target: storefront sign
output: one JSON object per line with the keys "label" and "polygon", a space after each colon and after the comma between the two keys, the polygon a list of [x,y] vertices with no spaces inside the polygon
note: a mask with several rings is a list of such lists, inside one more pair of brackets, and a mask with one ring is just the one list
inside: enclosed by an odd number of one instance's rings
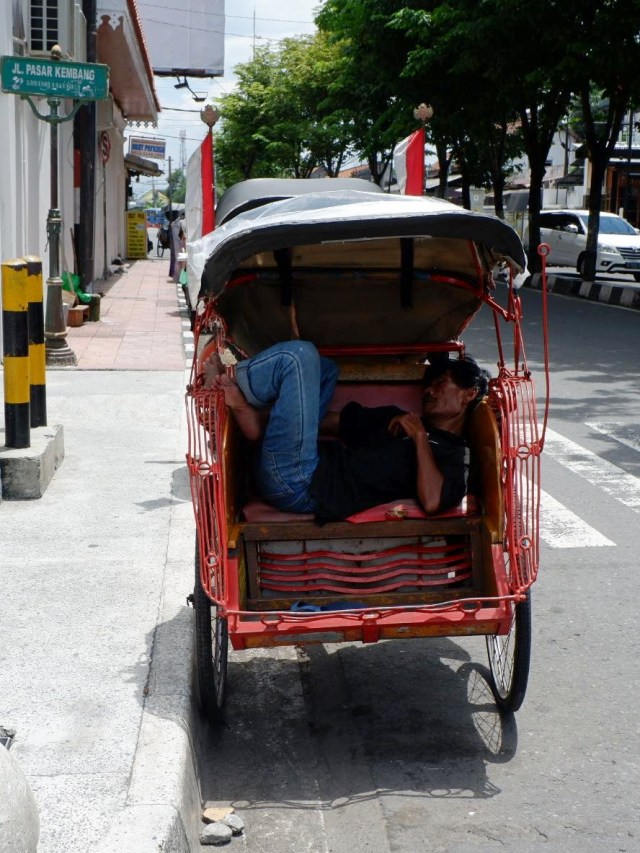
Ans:
{"label": "storefront sign", "polygon": [[133,210],[127,212],[127,257],[136,259],[147,258],[147,239],[148,241],[146,214],[144,210]]}
{"label": "storefront sign", "polygon": [[145,158],[159,159],[161,160],[165,159],[166,140],[162,138],[129,137],[129,154]]}

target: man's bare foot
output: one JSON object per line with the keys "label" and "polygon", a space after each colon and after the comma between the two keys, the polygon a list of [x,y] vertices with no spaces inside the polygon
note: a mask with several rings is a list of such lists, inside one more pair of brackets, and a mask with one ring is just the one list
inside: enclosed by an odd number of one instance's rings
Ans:
{"label": "man's bare foot", "polygon": [[215,387],[223,391],[226,404],[231,411],[243,435],[249,440],[253,441],[258,440],[262,436],[268,415],[268,410],[259,410],[250,405],[236,382],[226,373],[221,373],[216,377]]}
{"label": "man's bare foot", "polygon": [[215,386],[217,378],[225,372],[225,369],[217,352],[213,351],[204,362],[202,366],[203,376],[203,388],[209,390]]}
{"label": "man's bare foot", "polygon": [[268,415],[268,410],[259,410],[250,405],[238,385],[228,373],[217,352],[213,352],[202,365],[203,375],[203,387],[208,390],[216,389],[224,393],[225,403],[231,411],[243,435],[251,441],[257,440],[262,436]]}

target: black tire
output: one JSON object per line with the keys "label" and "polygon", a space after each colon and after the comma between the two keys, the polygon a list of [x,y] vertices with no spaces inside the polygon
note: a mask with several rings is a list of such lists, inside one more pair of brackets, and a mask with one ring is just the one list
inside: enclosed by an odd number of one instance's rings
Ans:
{"label": "black tire", "polygon": [[640,282],[640,273],[633,273],[634,280],[637,282]]}
{"label": "black tire", "polygon": [[226,692],[228,649],[228,629],[227,620],[218,616],[216,607],[207,596],[201,586],[199,567],[199,546],[196,540],[195,559],[195,582],[193,603],[195,612],[196,674],[196,693],[199,705],[208,722],[213,725],[222,721]]}
{"label": "black tire", "polygon": [[578,259],[576,269],[581,278],[584,278],[584,263],[585,257],[583,253]]}
{"label": "black tire", "polygon": [[531,650],[531,599],[528,591],[526,599],[515,605],[512,622],[507,635],[491,635],[486,638],[488,656],[492,679],[491,687],[498,707],[504,711],[515,712],[521,707],[525,697],[529,674]]}

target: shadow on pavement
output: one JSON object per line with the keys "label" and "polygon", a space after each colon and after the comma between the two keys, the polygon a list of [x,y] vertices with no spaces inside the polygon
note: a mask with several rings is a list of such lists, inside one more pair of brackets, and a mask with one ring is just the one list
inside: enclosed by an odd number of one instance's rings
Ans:
{"label": "shadow on pavement", "polygon": [[277,659],[264,649],[235,654],[229,669],[229,693],[225,725],[204,733],[201,767],[202,798],[228,802],[244,810],[335,809],[391,792],[400,797],[488,799],[500,792],[487,778],[486,764],[510,761],[517,749],[517,729],[513,716],[500,716],[487,683],[488,670],[471,662],[464,648],[447,639],[382,642],[374,646],[314,646],[297,650],[297,659]]}

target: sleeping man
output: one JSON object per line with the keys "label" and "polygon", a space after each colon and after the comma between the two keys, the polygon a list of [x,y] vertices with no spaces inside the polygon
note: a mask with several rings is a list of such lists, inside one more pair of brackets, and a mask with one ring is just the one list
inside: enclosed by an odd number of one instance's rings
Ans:
{"label": "sleeping man", "polygon": [[[256,472],[257,484],[263,499],[281,511],[314,513],[319,522],[342,519],[383,502],[416,498],[428,515],[458,505],[466,491],[466,445],[463,436],[467,413],[487,392],[489,375],[470,358],[437,360],[424,369],[422,415],[390,406],[366,408],[355,402],[348,403],[340,412],[329,411],[339,373],[335,363],[319,354],[314,345],[305,341],[289,341],[275,345],[236,365],[235,379],[225,372],[216,354],[204,363],[204,387],[221,389],[241,432],[251,441],[260,442]],[[336,440],[318,441],[320,435],[334,436]]]}

